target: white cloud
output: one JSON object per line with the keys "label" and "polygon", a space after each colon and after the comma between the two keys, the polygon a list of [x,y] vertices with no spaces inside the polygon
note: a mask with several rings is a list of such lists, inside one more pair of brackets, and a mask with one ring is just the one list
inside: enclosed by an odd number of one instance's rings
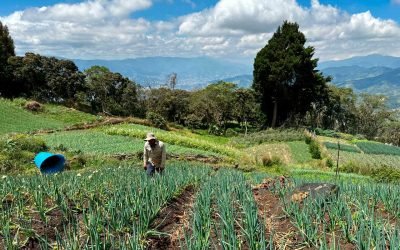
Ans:
{"label": "white cloud", "polygon": [[[294,0],[221,0],[211,8],[167,21],[151,21],[139,18],[131,18],[131,14],[136,11],[149,8],[158,1],[144,0],[88,0],[75,4],[62,4],[19,11],[5,17],[0,17],[0,20],[9,26],[10,32],[15,41],[18,55],[28,51],[71,58],[128,58],[144,56],[194,56],[205,55],[221,57],[234,57],[253,58],[256,54],[267,42],[280,24],[285,20],[298,22],[302,32],[304,32],[310,44],[316,48],[316,55],[324,60],[344,58],[356,55],[375,53],[390,54],[400,56],[400,29],[399,24],[391,20],[383,20],[375,17],[369,12],[350,14],[330,5],[320,4],[318,0],[312,0],[309,8],[302,7]],[[191,0],[174,1],[174,4],[193,4]]]}
{"label": "white cloud", "polygon": [[400,4],[400,0],[392,0],[390,1],[394,4]]}

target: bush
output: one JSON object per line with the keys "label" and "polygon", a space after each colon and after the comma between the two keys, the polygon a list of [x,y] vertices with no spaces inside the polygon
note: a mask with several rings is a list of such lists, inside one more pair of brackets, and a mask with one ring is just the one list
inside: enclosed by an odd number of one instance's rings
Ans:
{"label": "bush", "polygon": [[238,135],[238,131],[237,133],[234,129],[231,128],[228,128],[225,133],[226,136],[231,137],[236,136]]}
{"label": "bush", "polygon": [[151,124],[153,126],[157,128],[163,129],[166,130],[168,129],[166,120],[160,115],[156,113],[152,112],[148,112],[146,116],[146,118]]}
{"label": "bush", "polygon": [[306,144],[310,144],[312,140],[313,139],[309,136],[306,136],[305,138],[305,142]]}
{"label": "bush", "polygon": [[66,169],[76,170],[79,169],[84,168],[87,162],[87,159],[85,155],[83,154],[78,154],[70,158],[72,159],[68,161],[66,165]]}
{"label": "bush", "polygon": [[279,157],[275,156],[264,155],[261,160],[262,160],[262,163],[264,167],[270,167],[276,165],[282,165],[282,161]]}
{"label": "bush", "polygon": [[376,168],[372,170],[371,176],[375,181],[384,183],[388,183],[399,182],[400,180],[400,170],[388,166],[384,166],[382,167]]}
{"label": "bush", "polygon": [[222,129],[216,125],[212,125],[209,129],[208,132],[209,134],[214,135],[220,136],[223,135],[223,129]]}
{"label": "bush", "polygon": [[309,142],[309,147],[310,153],[313,159],[321,159],[321,153],[320,146],[317,141],[313,140],[311,140],[310,144]]}

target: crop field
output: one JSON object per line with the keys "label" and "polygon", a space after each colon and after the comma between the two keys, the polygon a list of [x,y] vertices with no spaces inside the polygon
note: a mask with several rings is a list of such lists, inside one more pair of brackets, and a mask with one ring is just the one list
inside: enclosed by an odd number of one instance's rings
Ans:
{"label": "crop field", "polygon": [[[99,155],[126,154],[134,154],[142,152],[144,143],[143,139],[128,137],[129,136],[113,135],[109,135],[100,131],[92,130],[82,130],[76,131],[60,132],[42,135],[39,136],[46,141],[46,144],[53,148],[65,148],[68,150],[77,151],[81,151],[85,153]],[[193,148],[189,148],[177,145],[172,145],[166,144],[168,152],[172,152],[179,155],[187,155],[192,154],[208,156],[210,155],[214,156],[218,156],[218,154]]]}
{"label": "crop field", "polygon": [[[355,153],[343,151],[340,152],[339,164],[342,165],[352,162],[352,163],[361,165],[362,166],[378,167],[385,166],[397,168],[400,168],[400,156],[392,155],[387,155],[367,154]],[[337,150],[328,149],[329,154],[330,154],[332,159],[336,161],[337,157]]]}
{"label": "crop field", "polygon": [[356,143],[356,144],[364,153],[369,154],[392,155],[395,155],[400,156],[400,147],[393,146],[375,142],[368,142],[361,141]]}
{"label": "crop field", "polygon": [[[0,212],[0,249],[38,248],[75,249],[300,249],[400,249],[400,229],[397,222],[400,215],[400,187],[396,185],[356,184],[342,180],[338,183],[340,190],[338,196],[331,196],[330,200],[309,197],[299,203],[289,197],[294,188],[310,180],[298,177],[287,180],[286,185],[276,184],[262,187],[254,186],[269,176],[260,173],[250,174],[247,179],[242,172],[226,169],[213,170],[209,167],[183,163],[170,165],[163,175],[150,178],[137,166],[124,166],[77,172],[67,172],[51,176],[3,176],[0,188],[1,207]],[[319,182],[317,176],[311,182]]]}
{"label": "crop field", "polygon": [[[340,144],[340,150],[343,151],[358,153],[361,153],[360,149],[352,145],[344,144]],[[338,150],[339,146],[337,143],[327,142],[324,143],[324,144],[326,148],[331,149],[333,149]]]}
{"label": "crop field", "polygon": [[12,132],[29,132],[44,129],[58,129],[70,125],[86,122],[90,122],[96,120],[96,116],[80,112],[75,110],[60,106],[52,105],[45,105],[44,111],[38,113],[34,113],[26,110],[22,107],[26,100],[21,99],[17,99],[13,101],[6,100],[0,98],[0,135]]}

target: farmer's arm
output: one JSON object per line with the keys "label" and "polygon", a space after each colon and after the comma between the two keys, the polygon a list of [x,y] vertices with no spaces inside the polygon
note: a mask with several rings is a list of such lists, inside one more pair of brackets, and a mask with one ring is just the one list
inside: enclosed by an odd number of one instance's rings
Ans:
{"label": "farmer's arm", "polygon": [[161,160],[160,167],[163,168],[165,167],[166,157],[166,147],[164,143],[162,147],[162,151]]}
{"label": "farmer's arm", "polygon": [[146,149],[146,145],[144,148],[143,157],[143,166],[146,167],[147,165],[148,160],[149,158],[148,153]]}

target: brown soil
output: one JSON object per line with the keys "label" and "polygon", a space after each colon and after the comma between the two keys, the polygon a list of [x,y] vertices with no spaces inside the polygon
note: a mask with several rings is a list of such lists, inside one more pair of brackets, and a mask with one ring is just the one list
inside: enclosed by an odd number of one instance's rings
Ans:
{"label": "brown soil", "polygon": [[289,217],[286,215],[282,209],[282,206],[278,197],[269,190],[265,188],[253,188],[253,194],[258,207],[258,212],[259,216],[264,223],[266,231],[266,238],[268,241],[272,238],[275,248],[280,249],[306,249],[303,243],[303,239],[299,234],[297,229],[292,224]]}
{"label": "brown soil", "polygon": [[151,229],[160,233],[160,235],[147,237],[148,245],[147,249],[151,250],[174,249],[181,249],[180,244],[185,242],[184,232],[189,228],[190,213],[193,205],[195,193],[195,189],[193,186],[189,186],[184,189],[180,195],[168,202],[167,206],[162,209],[151,224]]}

